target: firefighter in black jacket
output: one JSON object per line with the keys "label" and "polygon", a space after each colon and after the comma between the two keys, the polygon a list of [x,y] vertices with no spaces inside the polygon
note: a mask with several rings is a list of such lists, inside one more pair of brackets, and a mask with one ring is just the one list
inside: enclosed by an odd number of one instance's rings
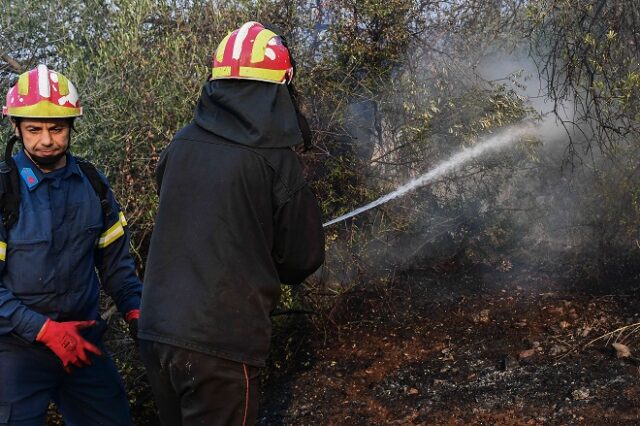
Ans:
{"label": "firefighter in black jacket", "polygon": [[256,423],[259,367],[265,366],[271,336],[270,314],[280,297],[280,284],[299,284],[322,264],[324,257],[324,237],[318,204],[303,177],[302,168],[292,147],[303,141],[299,118],[288,87],[294,68],[286,46],[278,35],[255,22],[249,22],[223,39],[214,55],[212,76],[203,89],[192,123],[180,130],[162,154],[157,172],[160,201],[148,258],[139,327],[140,347],[163,425],[240,425]]}

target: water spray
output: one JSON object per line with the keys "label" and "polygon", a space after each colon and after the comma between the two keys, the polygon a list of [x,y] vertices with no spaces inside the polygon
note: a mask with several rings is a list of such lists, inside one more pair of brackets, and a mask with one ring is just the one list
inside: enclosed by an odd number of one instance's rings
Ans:
{"label": "water spray", "polygon": [[419,187],[423,186],[475,158],[480,156],[488,151],[494,150],[505,147],[511,144],[525,136],[532,134],[534,127],[532,123],[528,122],[518,125],[509,127],[494,135],[486,137],[480,142],[470,148],[466,148],[454,155],[449,159],[441,163],[428,172],[416,178],[401,186],[394,191],[370,203],[356,209],[348,213],[326,222],[322,227],[327,227],[334,224],[355,216],[401,196]]}

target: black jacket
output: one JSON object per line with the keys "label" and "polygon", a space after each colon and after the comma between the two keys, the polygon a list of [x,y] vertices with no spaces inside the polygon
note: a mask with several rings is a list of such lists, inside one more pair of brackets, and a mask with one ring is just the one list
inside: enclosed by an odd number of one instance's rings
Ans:
{"label": "black jacket", "polygon": [[263,366],[268,352],[271,334],[270,313],[278,301],[281,283],[298,284],[319,267],[324,259],[324,238],[318,205],[304,178],[299,160],[291,147],[301,142],[295,111],[285,86],[266,83],[231,80],[217,80],[206,83],[197,107],[194,121],[178,132],[161,157],[157,172],[160,200],[146,270],[139,333],[141,339],[161,342],[257,366]]}

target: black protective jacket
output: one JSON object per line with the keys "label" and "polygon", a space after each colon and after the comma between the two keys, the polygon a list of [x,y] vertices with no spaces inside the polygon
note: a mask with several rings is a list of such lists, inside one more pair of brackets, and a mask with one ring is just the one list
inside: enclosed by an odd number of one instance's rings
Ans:
{"label": "black protective jacket", "polygon": [[299,160],[291,147],[302,142],[294,108],[285,86],[267,83],[231,80],[215,80],[206,84],[196,109],[194,121],[178,132],[161,157],[157,172],[160,200],[145,275],[139,337],[193,350],[252,365],[263,366],[268,352],[271,334],[270,312],[274,309],[280,294],[280,284],[299,284],[322,264],[324,257],[324,238],[318,205],[304,178]]}

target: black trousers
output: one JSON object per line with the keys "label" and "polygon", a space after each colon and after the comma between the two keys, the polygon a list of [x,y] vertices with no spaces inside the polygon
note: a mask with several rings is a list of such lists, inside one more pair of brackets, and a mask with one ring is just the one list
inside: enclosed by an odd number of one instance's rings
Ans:
{"label": "black trousers", "polygon": [[259,368],[194,351],[156,342],[139,340],[140,353],[153,391],[161,422],[165,426],[195,425],[220,426],[247,426],[256,424],[259,394]]}

